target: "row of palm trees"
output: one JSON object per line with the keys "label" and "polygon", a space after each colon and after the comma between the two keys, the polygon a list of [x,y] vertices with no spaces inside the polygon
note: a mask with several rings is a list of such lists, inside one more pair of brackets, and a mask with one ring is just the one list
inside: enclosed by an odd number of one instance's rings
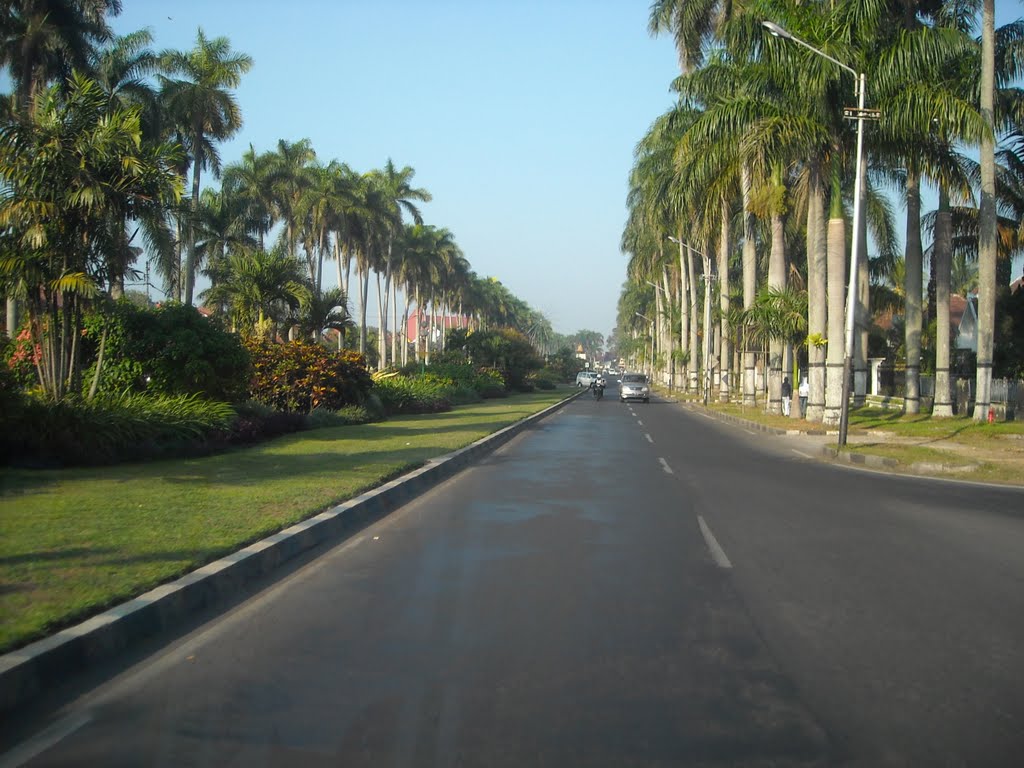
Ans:
{"label": "row of palm trees", "polygon": [[[339,161],[320,163],[309,141],[280,141],[274,151],[258,152],[251,146],[239,161],[222,166],[217,146],[242,128],[242,112],[233,92],[253,63],[247,55],[234,51],[226,37],[208,38],[200,29],[192,50],[156,52],[148,30],[115,37],[107,20],[120,11],[120,0],[15,0],[0,7],[0,63],[10,75],[15,92],[0,102],[0,287],[7,300],[6,329],[14,334],[22,308],[42,355],[41,376],[46,391],[56,399],[79,390],[80,330],[84,310],[104,291],[116,297],[142,277],[136,265],[145,252],[171,297],[192,304],[200,273],[211,281],[201,298],[227,315],[239,331],[271,333],[290,325],[313,337],[349,324],[348,297],[355,290],[359,307],[359,349],[366,352],[369,289],[376,285],[379,365],[405,361],[409,345],[400,344],[399,299],[407,316],[411,300],[433,319],[454,313],[477,323],[518,327],[542,350],[556,339],[549,321],[494,279],[475,276],[449,230],[424,224],[418,205],[431,199],[427,190],[413,186],[414,169],[387,162],[383,168],[360,174]],[[325,291],[324,261],[336,263],[337,286]],[[223,176],[219,190],[206,183],[210,174]]]}
{"label": "row of palm trees", "polygon": [[[902,260],[906,367],[906,411],[919,412],[924,266],[929,264],[936,297],[936,391],[933,415],[951,415],[949,297],[953,261],[977,260],[980,322],[975,418],[988,415],[996,292],[1008,286],[1010,257],[1020,248],[1024,198],[1024,98],[1011,84],[1024,64],[1024,24],[1017,22],[995,32],[992,0],[938,3],[868,0],[835,3],[764,0],[741,4],[655,0],[650,10],[650,32],[673,34],[683,74],[672,83],[679,102],[656,120],[636,148],[622,248],[631,257],[619,312],[620,335],[646,334],[648,316],[655,320],[661,370],[679,372],[683,387],[714,380],[724,401],[738,394],[746,405],[755,404],[756,349],[767,346],[769,412],[781,411],[781,379],[792,367],[793,344],[806,343],[810,391],[807,418],[834,424],[840,417],[844,374],[844,312],[847,280],[858,281],[854,350],[855,401],[864,397],[867,381],[867,340],[872,314],[872,283],[890,276]],[[880,119],[868,127],[864,165],[864,230],[854,239],[848,224],[856,165],[854,121],[844,119],[844,109],[854,103],[855,79],[832,61],[789,40],[773,38],[763,24],[773,21],[819,51],[867,76],[869,105],[880,109]],[[898,254],[895,214],[885,191],[895,192],[907,211],[903,254]],[[922,186],[938,187],[939,208],[930,218],[922,215]],[[849,240],[859,242],[858,275],[847,275]],[[932,245],[923,247],[924,222],[930,223]],[[867,232],[875,243],[869,269]],[[973,37],[981,10],[982,40]],[[706,296],[717,306],[700,311]]]}

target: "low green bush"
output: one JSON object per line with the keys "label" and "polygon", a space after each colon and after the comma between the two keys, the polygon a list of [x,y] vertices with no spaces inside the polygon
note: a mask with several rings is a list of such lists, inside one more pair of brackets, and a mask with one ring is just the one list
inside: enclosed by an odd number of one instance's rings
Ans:
{"label": "low green bush", "polygon": [[314,409],[307,417],[307,423],[310,429],[314,429],[365,424],[380,420],[364,405],[350,405],[333,412],[323,408]]}
{"label": "low green bush", "polygon": [[537,390],[548,391],[556,389],[557,385],[556,381],[547,375],[542,371],[527,379]]}
{"label": "low green bush", "polygon": [[29,397],[18,416],[4,433],[0,450],[7,459],[30,465],[92,465],[179,455],[208,450],[207,439],[219,442],[220,436],[229,433],[236,416],[234,409],[226,403],[203,400],[195,395],[155,396],[127,393],[118,396],[101,396],[90,402],[68,399],[57,404]]}
{"label": "low green bush", "polygon": [[389,377],[382,377],[375,382],[374,389],[382,404],[385,413],[389,415],[402,414],[433,413],[451,410],[451,403],[447,387],[437,381],[424,377],[409,377],[394,375]]}
{"label": "low green bush", "polygon": [[84,387],[91,387],[99,360],[99,346],[105,337],[98,392],[113,395],[128,391],[157,395],[198,394],[210,400],[237,402],[244,399],[250,375],[249,355],[238,336],[225,330],[218,319],[204,316],[193,307],[175,303],[149,308],[138,307],[126,300],[99,305],[99,309],[86,317],[83,350],[88,366],[83,377]]}

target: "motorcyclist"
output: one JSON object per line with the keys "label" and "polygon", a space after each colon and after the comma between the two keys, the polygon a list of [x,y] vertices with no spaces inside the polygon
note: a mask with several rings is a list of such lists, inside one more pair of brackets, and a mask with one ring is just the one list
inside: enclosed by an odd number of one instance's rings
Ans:
{"label": "motorcyclist", "polygon": [[606,384],[604,377],[599,375],[591,381],[590,388],[594,398],[600,400],[603,396],[604,391]]}

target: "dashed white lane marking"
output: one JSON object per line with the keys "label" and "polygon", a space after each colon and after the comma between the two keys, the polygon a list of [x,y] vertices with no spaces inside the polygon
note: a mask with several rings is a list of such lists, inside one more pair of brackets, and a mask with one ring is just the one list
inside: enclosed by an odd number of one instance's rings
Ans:
{"label": "dashed white lane marking", "polygon": [[813,457],[799,450],[795,449],[791,449],[793,452],[802,457],[808,459],[812,459]]}
{"label": "dashed white lane marking", "polygon": [[751,435],[755,435],[757,434],[753,431],[748,429],[745,429],[744,431]]}
{"label": "dashed white lane marking", "polygon": [[88,723],[92,719],[87,712],[63,718],[33,737],[4,754],[0,756],[0,768],[16,768],[23,765],[49,749]]}
{"label": "dashed white lane marking", "polygon": [[664,458],[659,457],[659,461],[661,464],[664,471],[668,474],[674,474],[673,470],[669,466],[667,462]]}
{"label": "dashed white lane marking", "polygon": [[698,515],[698,521],[701,532],[712,556],[717,565],[722,568],[731,569],[732,565],[729,559],[702,516]]}
{"label": "dashed white lane marking", "polygon": [[642,420],[637,420],[637,424],[641,426],[643,426],[643,424]]}
{"label": "dashed white lane marking", "polygon": [[645,433],[645,435],[644,435],[648,442],[653,444],[653,440],[649,433]]}

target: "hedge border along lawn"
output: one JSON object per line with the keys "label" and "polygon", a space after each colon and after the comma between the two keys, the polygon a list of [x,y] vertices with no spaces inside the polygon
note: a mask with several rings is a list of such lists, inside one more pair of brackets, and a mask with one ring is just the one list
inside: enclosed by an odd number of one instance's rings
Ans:
{"label": "hedge border along lawn", "polygon": [[446,413],[398,417],[385,422],[320,429],[294,434],[254,447],[209,457],[84,469],[50,470],[0,470],[0,652],[12,650],[175,578],[419,466],[427,460],[465,446],[564,399],[569,393],[563,388],[458,407]]}

